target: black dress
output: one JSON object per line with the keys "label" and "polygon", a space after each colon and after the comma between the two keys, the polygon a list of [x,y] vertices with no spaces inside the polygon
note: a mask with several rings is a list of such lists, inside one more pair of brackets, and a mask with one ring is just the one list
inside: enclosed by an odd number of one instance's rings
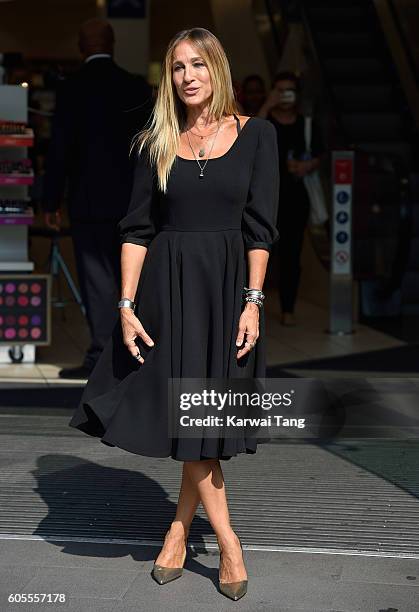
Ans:
{"label": "black dress", "polygon": [[[309,219],[310,207],[310,201],[303,179],[297,178],[289,172],[287,164],[289,153],[297,160],[301,160],[306,152],[305,135],[305,117],[299,113],[294,123],[289,124],[279,123],[270,113],[267,118],[276,129],[279,152],[279,166],[281,179],[280,194],[280,203],[278,213],[278,224],[281,229],[281,240],[279,244],[279,293],[282,312],[294,312],[301,275],[301,255],[303,244],[305,228]],[[316,122],[312,121],[312,130],[311,152],[313,157],[318,157],[323,151],[321,136]]]}
{"label": "black dress", "polygon": [[278,208],[279,178],[276,132],[272,124],[263,119],[251,116],[240,131],[234,143],[224,155],[208,160],[202,179],[196,161],[177,157],[170,175],[166,195],[157,189],[157,178],[144,151],[138,158],[132,195],[128,215],[118,223],[122,241],[148,246],[137,288],[135,313],[155,344],[151,347],[136,338],[145,363],[138,362],[123,344],[121,324],[119,319],[86,385],[81,400],[69,424],[90,435],[99,437],[104,444],[116,446],[136,454],[155,457],[171,457],[178,460],[227,459],[242,452],[255,453],[258,439],[242,435],[216,438],[207,436],[191,439],[168,437],[168,378],[261,378],[266,377],[264,309],[260,310],[259,337],[254,349],[237,361],[236,343],[239,318],[243,309],[242,290],[248,284],[247,250],[254,248],[269,250],[280,236],[276,227]]}

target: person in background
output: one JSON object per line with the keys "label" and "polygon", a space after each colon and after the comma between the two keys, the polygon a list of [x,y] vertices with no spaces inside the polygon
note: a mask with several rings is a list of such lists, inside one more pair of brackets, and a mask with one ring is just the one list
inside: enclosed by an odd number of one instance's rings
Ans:
{"label": "person in background", "polygon": [[88,378],[117,320],[118,314],[117,304],[120,291],[120,244],[117,224],[127,213],[133,179],[134,162],[129,156],[132,137],[144,126],[152,110],[152,90],[144,78],[128,73],[113,61],[114,35],[112,27],[106,20],[96,18],[83,23],[79,32],[79,48],[84,61],[79,71],[62,81],[57,89],[56,106],[43,186],[42,205],[46,226],[59,231],[62,218],[60,208],[66,185],[68,181],[68,212],[81,295],[85,307],[91,342],[81,365],[59,370],[60,378]]}
{"label": "person in background", "polygon": [[304,117],[298,110],[299,79],[291,72],[281,72],[275,77],[272,90],[258,113],[259,117],[267,119],[276,127],[280,165],[280,187],[278,225],[280,233],[279,244],[279,295],[281,307],[281,324],[293,327],[296,323],[294,312],[301,272],[300,262],[305,228],[308,220],[310,209],[310,201],[303,180],[304,176],[318,168],[323,150],[317,125],[313,120],[312,129],[311,158],[307,160],[304,129]]}
{"label": "person in background", "polygon": [[246,77],[243,82],[241,88],[241,102],[244,113],[249,116],[253,116],[257,115],[266,99],[266,90],[264,81],[259,75],[255,74]]}

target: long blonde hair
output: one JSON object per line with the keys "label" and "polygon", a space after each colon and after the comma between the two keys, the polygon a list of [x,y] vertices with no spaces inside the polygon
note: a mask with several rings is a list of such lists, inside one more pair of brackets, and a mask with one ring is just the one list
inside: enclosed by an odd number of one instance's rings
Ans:
{"label": "long blonde hair", "polygon": [[136,135],[131,150],[137,145],[140,153],[146,144],[150,162],[157,168],[158,185],[161,191],[166,192],[168,180],[172,166],[175,161],[181,132],[185,126],[187,117],[185,104],[179,98],[172,77],[174,50],[181,41],[188,41],[196,47],[207,66],[210,76],[212,92],[208,110],[208,115],[218,121],[224,116],[239,113],[235,97],[228,59],[220,42],[216,36],[204,28],[192,28],[177,33],[169,43],[162,66],[162,75],[158,90],[157,97],[153,110],[145,128]]}

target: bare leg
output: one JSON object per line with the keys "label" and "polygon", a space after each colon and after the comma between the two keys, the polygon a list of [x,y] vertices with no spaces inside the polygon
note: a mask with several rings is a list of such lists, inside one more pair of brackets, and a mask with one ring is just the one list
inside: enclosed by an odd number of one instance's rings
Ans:
{"label": "bare leg", "polygon": [[183,464],[182,481],[178,501],[176,515],[166,535],[164,544],[155,562],[166,567],[182,567],[185,552],[185,539],[188,535],[190,526],[200,501],[199,493],[196,486],[191,479],[185,468],[185,464]]}
{"label": "bare leg", "polygon": [[220,568],[220,582],[233,582],[247,579],[247,573],[245,568],[239,540],[231,526],[223,475],[219,459],[209,459],[211,460],[185,462],[186,469],[191,480],[195,485],[209,520],[216,534],[220,549],[223,553]]}

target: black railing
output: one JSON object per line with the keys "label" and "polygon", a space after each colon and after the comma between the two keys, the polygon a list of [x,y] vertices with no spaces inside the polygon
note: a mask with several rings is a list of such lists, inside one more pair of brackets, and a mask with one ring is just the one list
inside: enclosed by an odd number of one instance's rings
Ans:
{"label": "black railing", "polygon": [[410,43],[407,37],[400,19],[399,9],[396,6],[394,0],[387,0],[388,5],[396,27],[412,76],[419,87],[419,79],[418,66],[412,53]]}

